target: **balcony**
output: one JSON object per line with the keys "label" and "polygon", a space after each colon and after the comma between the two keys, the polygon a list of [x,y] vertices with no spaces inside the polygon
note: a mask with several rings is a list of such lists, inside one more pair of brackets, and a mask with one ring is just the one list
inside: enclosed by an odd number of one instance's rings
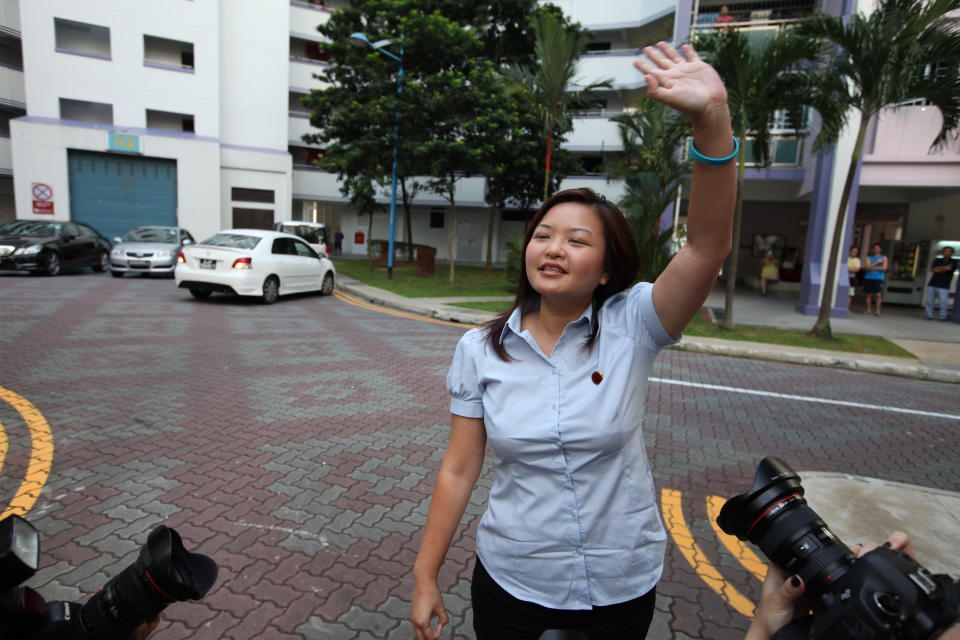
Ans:
{"label": "balcony", "polygon": [[328,85],[313,77],[316,74],[321,74],[326,68],[330,66],[330,63],[291,57],[289,68],[289,88],[294,89],[301,90],[305,92],[315,89],[325,88]]}
{"label": "balcony", "polygon": [[0,33],[10,37],[21,38],[21,22],[19,8],[19,3],[15,0],[5,0],[0,3]]}
{"label": "balcony", "polygon": [[310,146],[316,145],[309,145],[301,139],[303,135],[309,133],[315,133],[318,131],[310,126],[306,112],[299,113],[295,112],[291,112],[288,122],[288,139],[291,144],[296,143],[297,145]]}
{"label": "balcony", "polygon": [[563,10],[564,15],[573,21],[579,22],[588,29],[595,31],[629,28],[642,26],[675,11],[676,0],[594,0],[587,2],[572,0],[554,0],[550,2]]}
{"label": "balcony", "polygon": [[10,138],[9,134],[0,134],[0,176],[5,175],[12,175],[13,171],[12,150],[11,138]]}
{"label": "balcony", "polygon": [[893,186],[950,187],[956,188],[960,171],[960,140],[954,140],[941,150],[931,153],[930,146],[940,129],[942,118],[938,109],[923,104],[884,110],[870,123],[865,141],[861,185]]}
{"label": "balcony", "polygon": [[[771,167],[799,167],[802,161],[803,138],[795,132],[772,132],[770,142],[771,146],[770,153]],[[753,138],[747,138],[745,146],[745,166],[759,166],[753,159],[753,150],[754,142]]]}
{"label": "balcony", "polygon": [[11,106],[21,108],[25,108],[25,91],[24,74],[22,68],[17,67],[0,62],[0,103]]}
{"label": "balcony", "polygon": [[[719,28],[734,28],[744,31],[758,31],[778,29],[783,25],[796,22],[809,16],[816,12],[816,5],[809,0],[771,0],[741,3],[732,3],[719,0],[706,3],[700,3],[696,12],[692,16],[692,30],[711,30]],[[722,6],[728,6],[729,18],[721,16]]]}
{"label": "balcony", "polygon": [[576,152],[593,151],[622,151],[623,147],[619,132],[618,124],[610,119],[620,114],[610,113],[601,115],[575,117],[573,121],[574,125],[573,131],[567,135],[567,139],[563,146],[567,150]]}
{"label": "balcony", "polygon": [[576,80],[578,85],[584,85],[605,80],[611,80],[615,89],[637,89],[645,86],[644,76],[632,65],[634,61],[641,56],[641,49],[616,49],[607,51],[593,52],[581,57],[578,64]]}
{"label": "balcony", "polygon": [[329,20],[331,9],[328,2],[326,8],[316,3],[304,2],[291,2],[290,7],[290,30],[292,34],[317,34],[316,27],[325,23]]}

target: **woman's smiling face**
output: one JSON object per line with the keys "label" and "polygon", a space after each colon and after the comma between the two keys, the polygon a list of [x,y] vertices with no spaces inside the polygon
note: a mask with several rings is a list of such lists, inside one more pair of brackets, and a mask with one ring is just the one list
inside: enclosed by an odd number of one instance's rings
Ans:
{"label": "woman's smiling face", "polygon": [[606,246],[602,224],[598,215],[592,207],[581,203],[565,202],[552,207],[542,219],[534,231],[525,253],[526,275],[531,285],[541,296],[553,298],[558,301],[588,304],[595,289],[609,280],[604,268]]}

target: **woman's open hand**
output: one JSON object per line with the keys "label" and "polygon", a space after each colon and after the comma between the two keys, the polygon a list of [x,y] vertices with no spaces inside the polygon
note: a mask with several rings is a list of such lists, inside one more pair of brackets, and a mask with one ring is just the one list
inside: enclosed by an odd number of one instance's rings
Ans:
{"label": "woman's open hand", "polygon": [[670,43],[660,42],[655,46],[644,47],[643,51],[649,62],[642,59],[635,60],[634,65],[645,75],[648,96],[683,113],[695,122],[715,109],[726,110],[727,94],[723,82],[717,72],[708,64],[702,61],[690,44],[681,46],[682,55]]}

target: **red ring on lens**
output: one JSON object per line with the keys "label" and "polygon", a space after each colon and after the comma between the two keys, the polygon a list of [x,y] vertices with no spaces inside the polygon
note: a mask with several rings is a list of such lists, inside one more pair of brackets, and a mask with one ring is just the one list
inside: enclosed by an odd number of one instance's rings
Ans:
{"label": "red ring on lens", "polygon": [[773,504],[766,510],[748,527],[745,538],[749,536],[755,526],[769,514],[772,510],[789,502],[795,499],[800,499],[802,494],[793,494]]}

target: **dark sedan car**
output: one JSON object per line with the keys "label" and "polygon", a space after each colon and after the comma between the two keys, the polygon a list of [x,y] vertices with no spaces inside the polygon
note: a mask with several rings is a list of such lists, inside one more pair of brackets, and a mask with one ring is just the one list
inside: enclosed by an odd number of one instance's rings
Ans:
{"label": "dark sedan car", "polygon": [[51,222],[31,220],[16,220],[0,226],[0,270],[25,270],[39,272],[49,276],[58,274],[62,268],[79,268],[90,267],[97,272],[103,272],[110,267],[109,255],[111,246],[108,240],[87,224],[73,222]]}

